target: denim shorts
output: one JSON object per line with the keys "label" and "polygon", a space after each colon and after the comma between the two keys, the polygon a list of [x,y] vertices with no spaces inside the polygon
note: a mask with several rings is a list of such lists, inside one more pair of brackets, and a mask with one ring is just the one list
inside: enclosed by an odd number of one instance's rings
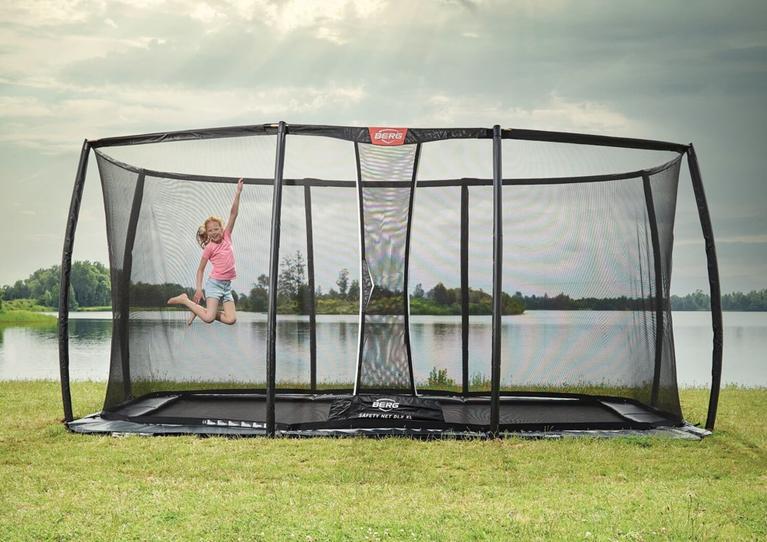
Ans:
{"label": "denim shorts", "polygon": [[206,299],[214,298],[224,302],[229,301],[234,301],[232,294],[231,280],[222,280],[210,278],[207,278],[205,285],[205,289]]}

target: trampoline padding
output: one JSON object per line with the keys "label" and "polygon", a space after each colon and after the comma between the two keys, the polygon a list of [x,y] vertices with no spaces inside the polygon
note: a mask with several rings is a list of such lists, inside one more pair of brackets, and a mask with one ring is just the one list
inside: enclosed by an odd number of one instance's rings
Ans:
{"label": "trampoline padding", "polygon": [[[231,398],[219,396],[213,397],[183,397],[155,411],[151,414],[156,417],[236,420],[242,420],[263,422],[266,418],[266,401],[262,398]],[[276,400],[275,405],[275,414],[276,422],[282,424],[294,424],[327,421],[330,406],[330,402],[292,400],[286,401]]]}
{"label": "trampoline padding", "polygon": [[[568,424],[609,423],[620,423],[626,420],[609,409],[598,404],[585,404],[574,401],[542,401],[520,402],[501,402],[499,414],[499,421],[501,425],[520,425],[539,424],[543,426],[548,426]],[[490,404],[465,404],[443,404],[443,414],[447,423],[459,424],[490,425]]]}
{"label": "trampoline padding", "polygon": [[[336,396],[318,397],[278,396],[275,401],[275,422],[286,426],[308,424],[344,422],[366,418],[419,420],[425,423],[434,422],[457,426],[488,426],[490,422],[490,404],[487,399],[431,398],[396,397],[396,401],[402,403],[393,412],[401,412],[395,416],[385,404],[379,416],[363,415],[347,406],[358,403],[365,413],[377,411],[375,396],[359,398]],[[668,425],[669,420],[650,410],[639,405],[620,402],[538,397],[534,398],[508,398],[500,402],[499,422],[502,426],[579,427],[632,424],[632,422]],[[161,397],[149,397],[137,401],[115,412],[123,419],[138,417],[148,420],[154,418],[160,420],[196,420],[203,423],[207,420],[226,421],[240,421],[264,423],[266,419],[266,401],[263,395],[252,394],[242,395],[213,394],[195,395],[190,394]],[[347,405],[339,412],[338,405]]]}

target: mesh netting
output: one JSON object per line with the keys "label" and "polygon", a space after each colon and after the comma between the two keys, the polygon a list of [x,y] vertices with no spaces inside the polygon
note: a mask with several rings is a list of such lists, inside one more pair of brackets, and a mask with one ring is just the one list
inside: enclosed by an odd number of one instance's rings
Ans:
{"label": "mesh netting", "polygon": [[359,144],[360,181],[359,186],[361,212],[363,263],[361,273],[369,275],[369,281],[362,280],[362,338],[358,379],[359,389],[412,389],[412,384],[407,322],[406,267],[414,173],[416,165],[416,146],[412,145],[391,148]]}
{"label": "mesh netting", "polygon": [[[277,292],[276,382],[282,388],[401,390],[487,391],[490,387],[492,330],[493,224],[492,141],[461,139],[386,147],[327,137],[288,136],[286,142]],[[504,141],[501,379],[502,390],[573,392],[631,398],[679,415],[669,295],[679,160],[657,169],[658,153],[595,150],[572,145]],[[271,221],[276,137],[260,136],[115,148],[97,153],[105,200],[113,294],[114,328],[107,408],[147,393],[183,389],[259,388],[265,386]],[[166,299],[184,292],[192,296],[201,252],[193,233],[208,215],[228,217],[238,177],[247,177],[233,237],[237,276],[232,283],[238,320],[235,325],[191,323],[186,307],[167,307]]]}

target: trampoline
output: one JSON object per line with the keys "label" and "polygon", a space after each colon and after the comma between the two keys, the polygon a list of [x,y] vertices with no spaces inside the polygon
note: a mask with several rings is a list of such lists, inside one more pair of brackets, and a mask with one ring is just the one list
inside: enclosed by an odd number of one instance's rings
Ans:
{"label": "trampoline", "polygon": [[[125,136],[84,142],[73,191],[62,258],[59,324],[60,370],[65,423],[75,433],[107,433],[298,436],[347,435],[443,437],[663,434],[697,439],[714,429],[721,373],[722,333],[719,281],[711,223],[693,146],[652,140],[495,127],[434,129],[305,125],[282,123]],[[68,321],[71,257],[90,154],[95,155],[103,192],[111,275],[113,326],[109,377],[102,411],[75,420],[69,382]],[[705,430],[686,423],[679,403],[670,298],[674,221],[682,158],[686,157],[705,243],[712,303],[713,343],[709,408]],[[169,297],[191,290],[201,251],[194,234],[207,215],[226,216],[238,178],[245,182],[233,241],[238,271],[233,286],[238,319],[235,325],[187,323],[188,311],[164,303]]]}

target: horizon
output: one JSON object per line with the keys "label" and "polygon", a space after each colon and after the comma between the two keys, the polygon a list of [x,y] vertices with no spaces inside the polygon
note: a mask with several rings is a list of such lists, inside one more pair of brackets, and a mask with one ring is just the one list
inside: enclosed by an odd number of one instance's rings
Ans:
{"label": "horizon", "polygon": [[[597,298],[593,296],[576,296],[564,291],[546,291],[542,293],[528,292],[512,288],[503,288],[503,293],[514,295],[513,293],[520,292],[523,297],[556,297],[562,295],[567,296],[574,300],[591,298],[600,299],[610,299],[622,296],[606,296]],[[415,283],[408,295],[413,296],[419,286],[427,294],[440,283],[449,290],[460,289],[460,285],[446,284],[439,280],[430,288],[425,288],[422,282]],[[26,276],[7,283],[0,284],[0,289],[14,286],[16,282],[28,280],[33,272],[50,269],[56,266],[60,267],[60,262],[34,270],[34,271]],[[316,284],[315,291],[316,295],[329,295],[331,290],[336,290],[337,283],[328,284]],[[671,296],[683,297],[693,295],[700,292],[709,297],[710,291],[699,288],[688,292],[671,292]],[[745,291],[743,290],[722,291],[722,296],[736,294],[748,294],[767,290],[767,287]],[[84,262],[103,265],[107,270],[111,269],[108,263],[88,260],[72,261],[73,265]],[[246,295],[258,285],[254,283],[242,290],[234,289],[239,295]],[[487,289],[470,285],[468,290],[489,293]],[[349,288],[352,281],[359,282],[350,272],[349,277]]]}

